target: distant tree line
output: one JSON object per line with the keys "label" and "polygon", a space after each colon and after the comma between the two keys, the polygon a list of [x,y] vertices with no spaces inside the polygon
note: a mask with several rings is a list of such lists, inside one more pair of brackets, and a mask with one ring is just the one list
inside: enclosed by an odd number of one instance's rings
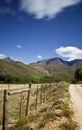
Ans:
{"label": "distant tree line", "polygon": [[[16,84],[20,84],[24,83],[22,84],[26,83],[24,84],[29,83],[44,83],[49,82],[47,83],[51,82],[49,83],[54,82],[66,81],[70,82],[71,81],[70,77],[67,77],[63,74],[56,76],[46,76],[38,78],[29,77],[25,76],[22,77],[18,76],[19,77],[13,76],[7,74],[5,75],[0,75],[0,83],[5,83],[6,84],[7,83]],[[79,81],[82,81],[82,67],[78,68],[75,70],[74,76],[72,82],[75,83]]]}
{"label": "distant tree line", "polygon": [[13,75],[13,77],[10,75],[0,75],[0,83],[13,83],[11,84],[19,83],[17,84],[22,83],[28,83],[32,81],[32,79],[31,78],[23,77],[24,78],[18,77],[14,77]]}
{"label": "distant tree line", "polygon": [[1,84],[6,83],[4,84],[9,83],[15,84],[16,82],[17,84],[24,83],[40,83],[45,82],[43,83],[48,82],[53,82],[53,78],[49,77],[42,77],[39,79],[34,78],[30,77],[31,78],[27,77],[14,77],[13,75],[13,77],[10,75],[0,75],[0,83],[3,83]]}
{"label": "distant tree line", "polygon": [[24,84],[29,83],[44,83],[49,82],[49,83],[53,82],[57,82],[61,81],[61,79],[57,79],[52,76],[51,77],[49,76],[42,77],[38,79],[38,78],[29,77],[31,78],[27,77],[16,77],[9,75],[0,75],[0,83],[6,83],[4,84],[9,83],[13,84],[18,83],[16,84],[20,84],[24,83],[22,84],[26,83]]}

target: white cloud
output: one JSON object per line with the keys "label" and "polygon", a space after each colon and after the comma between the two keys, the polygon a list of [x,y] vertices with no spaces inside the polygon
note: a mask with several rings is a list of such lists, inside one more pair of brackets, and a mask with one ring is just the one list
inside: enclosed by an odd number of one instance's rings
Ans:
{"label": "white cloud", "polygon": [[40,19],[44,18],[45,17],[49,18],[50,19],[56,17],[57,14],[61,12],[64,8],[74,5],[80,2],[82,0],[21,0],[20,5],[21,6],[20,9],[25,11],[25,12],[35,16],[35,18]]}
{"label": "white cloud", "polygon": [[55,50],[57,54],[63,57],[66,57],[68,60],[69,61],[76,59],[82,59],[82,50],[76,47],[71,46],[63,47],[63,46]]}
{"label": "white cloud", "polygon": [[40,55],[37,56],[38,59],[42,59],[42,56]]}
{"label": "white cloud", "polygon": [[20,49],[23,47],[20,45],[15,46]]}
{"label": "white cloud", "polygon": [[3,59],[7,57],[3,54],[0,54],[0,59]]}

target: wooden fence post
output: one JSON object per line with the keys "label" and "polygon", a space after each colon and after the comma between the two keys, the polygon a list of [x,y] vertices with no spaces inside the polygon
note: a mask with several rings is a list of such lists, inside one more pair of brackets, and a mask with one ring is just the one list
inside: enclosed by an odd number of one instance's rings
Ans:
{"label": "wooden fence post", "polygon": [[43,85],[41,85],[40,92],[40,105],[42,102],[42,95],[43,89]]}
{"label": "wooden fence post", "polygon": [[29,84],[29,89],[27,97],[26,108],[25,113],[25,117],[28,116],[29,107],[29,103],[30,95],[31,84]]}
{"label": "wooden fence post", "polygon": [[44,84],[44,102],[46,102],[46,86]]}
{"label": "wooden fence post", "polygon": [[20,99],[21,97],[20,102],[20,108],[19,115],[21,118],[22,112],[22,91],[20,94]]}
{"label": "wooden fence post", "polygon": [[36,98],[35,101],[36,99],[35,106],[35,110],[37,110],[38,98],[38,84],[37,86],[36,94]]}
{"label": "wooden fence post", "polygon": [[7,122],[8,124],[8,118],[7,120],[8,116],[8,91],[6,90],[4,90],[3,103],[3,119],[2,126],[2,130],[7,130],[8,126]]}

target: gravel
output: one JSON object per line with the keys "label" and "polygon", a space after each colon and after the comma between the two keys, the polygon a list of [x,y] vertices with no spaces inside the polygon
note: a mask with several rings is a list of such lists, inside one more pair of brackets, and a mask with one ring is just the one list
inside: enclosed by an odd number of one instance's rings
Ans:
{"label": "gravel", "polygon": [[78,85],[72,84],[71,84],[69,88],[70,96],[71,94],[71,99],[73,104],[73,108],[75,113],[75,119],[79,126],[78,130],[82,130],[82,89],[81,85],[76,84]]}

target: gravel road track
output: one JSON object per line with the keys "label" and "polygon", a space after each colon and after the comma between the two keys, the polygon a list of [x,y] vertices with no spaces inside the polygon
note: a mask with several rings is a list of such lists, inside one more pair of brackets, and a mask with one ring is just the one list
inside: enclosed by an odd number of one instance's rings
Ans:
{"label": "gravel road track", "polygon": [[79,126],[78,130],[82,130],[82,85],[78,85],[72,84],[69,86],[69,90],[71,98],[73,104],[73,108],[75,113],[75,119]]}

